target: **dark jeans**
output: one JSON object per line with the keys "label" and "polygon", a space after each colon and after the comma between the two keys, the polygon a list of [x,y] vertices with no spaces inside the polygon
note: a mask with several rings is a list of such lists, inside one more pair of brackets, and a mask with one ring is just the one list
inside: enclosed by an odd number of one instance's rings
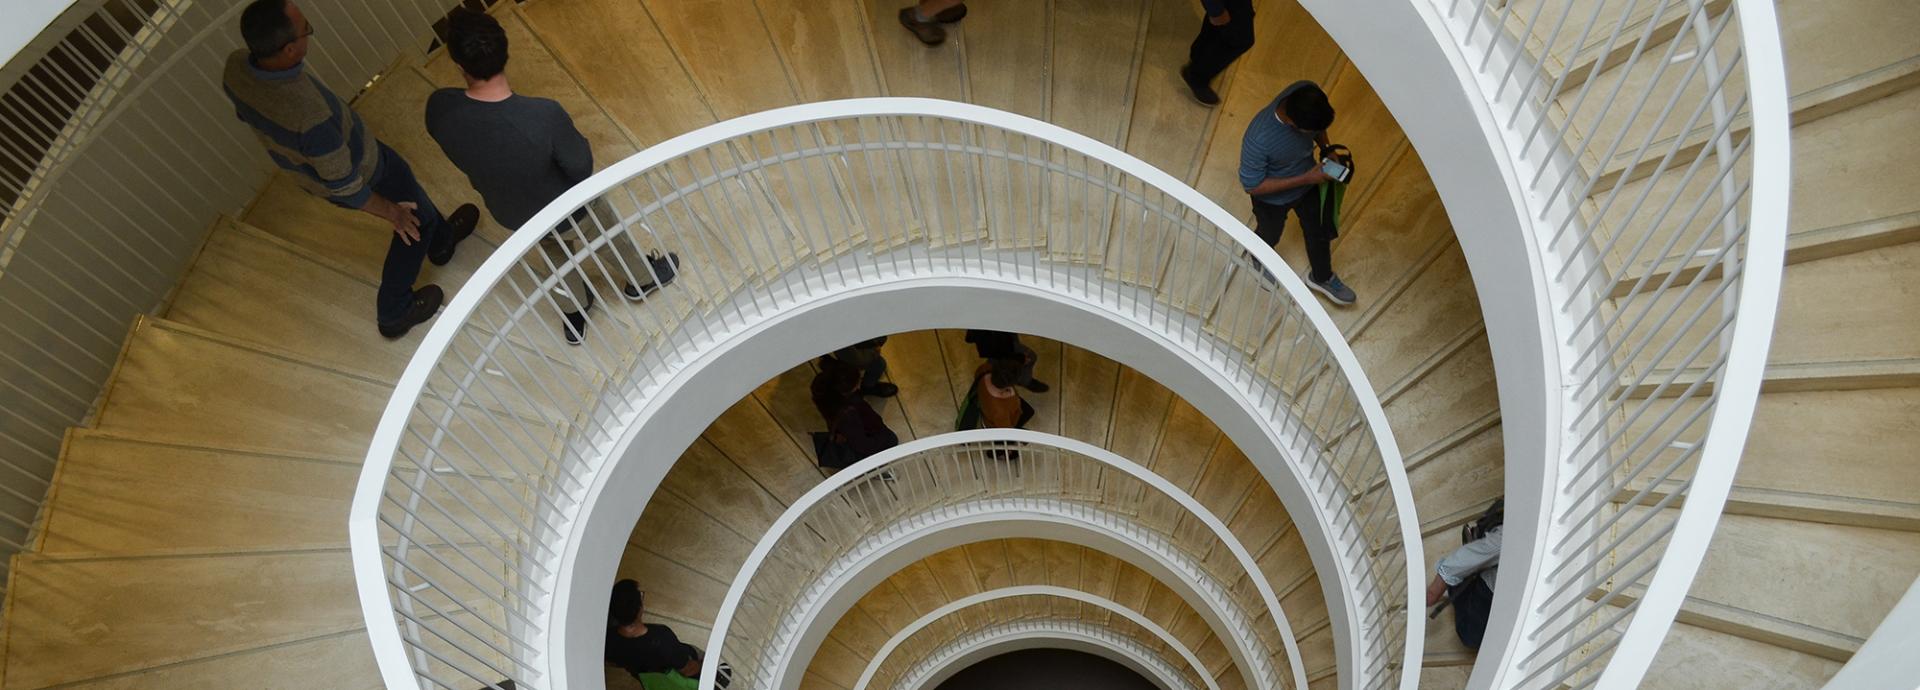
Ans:
{"label": "dark jeans", "polygon": [[1300,221],[1304,244],[1311,269],[1310,278],[1317,282],[1324,282],[1332,276],[1330,243],[1331,239],[1325,231],[1318,209],[1316,191],[1309,188],[1301,198],[1286,205],[1275,205],[1256,200],[1251,201],[1256,221],[1255,233],[1263,241],[1271,246],[1277,244],[1285,227],[1289,211]]}
{"label": "dark jeans", "polygon": [[414,286],[430,248],[439,248],[453,237],[448,225],[415,177],[405,159],[381,142],[378,146],[380,157],[370,183],[371,190],[394,203],[411,202],[418,206],[412,211],[419,222],[420,241],[407,245],[397,233],[392,235],[377,293],[377,316],[379,323],[388,324],[403,321],[411,304]]}
{"label": "dark jeans", "polygon": [[1250,0],[1224,0],[1231,21],[1221,26],[1215,26],[1203,16],[1200,32],[1190,46],[1189,61],[1189,76],[1196,80],[1209,82],[1254,45],[1255,39],[1253,24],[1254,13]]}
{"label": "dark jeans", "polygon": [[1493,591],[1481,577],[1475,576],[1450,591],[1452,606],[1455,612],[1455,622],[1456,632],[1467,647],[1476,650],[1480,647],[1488,621],[1493,600]]}

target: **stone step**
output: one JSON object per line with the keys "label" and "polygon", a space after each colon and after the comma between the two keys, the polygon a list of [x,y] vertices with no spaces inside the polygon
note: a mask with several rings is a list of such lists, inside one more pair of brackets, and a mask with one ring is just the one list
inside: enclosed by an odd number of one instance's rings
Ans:
{"label": "stone step", "polygon": [[[1793,132],[1794,164],[1789,220],[1789,262],[1800,263],[1920,240],[1920,201],[1908,192],[1916,184],[1915,173],[1882,153],[1887,150],[1906,150],[1920,145],[1913,114],[1920,105],[1920,89],[1910,89],[1795,128]],[[1653,201],[1629,217],[1630,204],[1616,202],[1602,214],[1599,208],[1609,187],[1598,187],[1600,201],[1590,201],[1583,212],[1601,227],[1596,232],[1596,246],[1607,246],[1608,274],[1615,276],[1614,295],[1627,294],[1641,275],[1649,276],[1643,290],[1655,288],[1672,273],[1676,284],[1683,285],[1707,264],[1711,253],[1719,248],[1718,235],[1696,242],[1719,209],[1712,201],[1683,229],[1693,199],[1707,191],[1715,173],[1708,161],[1684,188],[1679,184],[1687,159],[1683,159],[1660,180],[1641,179],[1625,184],[1618,195],[1624,200],[1649,192]],[[1684,195],[1674,211],[1661,218],[1659,210],[1676,192]],[[1647,232],[1657,232],[1654,240],[1635,250]],[[1670,249],[1664,246],[1675,232],[1682,236]],[[1746,182],[1745,171],[1736,171],[1736,185]],[[1685,254],[1698,243],[1703,256]]]}

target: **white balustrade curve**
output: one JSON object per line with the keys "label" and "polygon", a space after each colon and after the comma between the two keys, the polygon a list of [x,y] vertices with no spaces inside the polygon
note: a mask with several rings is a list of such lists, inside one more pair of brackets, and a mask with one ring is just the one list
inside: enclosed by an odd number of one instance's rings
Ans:
{"label": "white balustrade curve", "polygon": [[[417,688],[416,680],[566,686],[563,672],[590,659],[563,611],[603,610],[605,593],[574,585],[611,575],[580,566],[582,545],[613,533],[580,517],[608,509],[602,495],[615,477],[644,500],[665,466],[646,465],[630,478],[616,472],[646,420],[664,420],[662,403],[714,361],[749,350],[806,357],[751,341],[746,334],[796,328],[784,320],[809,309],[847,308],[855,294],[886,293],[895,286],[996,286],[985,298],[1072,303],[1185,361],[1211,385],[1175,389],[1187,398],[1238,402],[1201,409],[1217,419],[1237,408],[1260,415],[1238,438],[1298,519],[1330,600],[1340,658],[1367,658],[1360,683],[1410,686],[1418,679],[1420,542],[1404,472],[1373,389],[1329,319],[1295,275],[1231,215],[1163,173],[1113,148],[1054,126],[991,109],[926,99],[881,98],[809,104],[744,116],[671,139],[610,166],[551,203],[527,227],[582,224],[587,244],[551,261],[535,250],[538,233],[515,233],[449,302],[403,374],[372,442],[349,524],[358,587],[383,676],[391,688]],[[558,286],[575,271],[648,277],[654,269],[601,254],[613,248],[676,250],[684,266],[676,284],[626,309],[606,289],[584,347],[555,347],[555,317],[584,303]],[[1053,325],[1012,314],[945,322],[944,327],[1025,327],[1044,336]],[[584,211],[598,199],[614,218]],[[893,314],[896,322],[932,316]]]}
{"label": "white balustrade curve", "polygon": [[[1514,191],[1541,309],[1539,325],[1501,323],[1486,309],[1498,367],[1501,341],[1545,337],[1547,438],[1528,438],[1529,427],[1506,418],[1508,525],[1499,591],[1472,688],[1632,687],[1640,682],[1673,621],[1702,560],[1728,494],[1753,414],[1774,321],[1784,255],[1790,170],[1785,73],[1774,6],[1765,0],[1633,0],[1497,2],[1429,0],[1411,3],[1445,59],[1433,62],[1468,91],[1467,111],[1498,160],[1500,179]],[[1303,0],[1365,68],[1371,60],[1349,9]],[[1510,369],[1499,370],[1503,414],[1522,398],[1509,395]],[[1632,603],[1614,602],[1619,590],[1643,582],[1647,590]],[[1374,81],[1391,108],[1402,85]],[[1410,126],[1409,135],[1424,154],[1426,141]],[[1441,184],[1451,210],[1460,199]]]}
{"label": "white balustrade curve", "polygon": [[1094,654],[1129,667],[1165,690],[1194,690],[1167,661],[1157,653],[1133,640],[1100,627],[1074,621],[1054,621],[1041,620],[1013,623],[986,629],[950,644],[920,666],[909,679],[897,685],[894,690],[924,690],[935,687],[955,673],[975,663],[1001,654],[1033,648],[1064,649]]}
{"label": "white balustrade curve", "polygon": [[868,690],[883,665],[891,659],[896,649],[914,635],[937,621],[967,608],[1001,599],[1032,596],[1042,596],[1073,600],[1096,606],[1126,619],[1151,633],[1196,671],[1207,690],[1220,690],[1212,672],[1186,645],[1160,625],[1139,612],[1104,597],[1081,590],[1051,585],[1018,585],[984,591],[956,599],[931,611],[894,633],[868,663],[851,690]]}
{"label": "white balustrade curve", "polygon": [[[798,600],[788,608],[778,599],[780,624],[772,627],[789,637],[764,641],[744,657],[730,650],[739,650],[742,633],[738,624],[748,601],[769,599],[753,590],[769,561],[776,560],[788,536],[822,532],[807,520],[821,507],[838,505],[850,491],[864,491],[880,477],[915,462],[954,459],[991,484],[1003,467],[973,469],[972,464],[998,450],[1016,449],[1022,456],[1013,466],[1031,467],[1023,479],[1044,473],[1034,464],[1069,457],[1115,470],[1155,490],[1210,532],[1254,589],[1284,647],[1293,688],[1305,688],[1306,677],[1296,638],[1274,591],[1252,555],[1226,525],[1189,494],[1152,471],[1096,446],[1056,435],[1018,429],[982,429],[923,437],[872,456],[836,473],[792,503],[755,546],[735,577],[719,610],[706,649],[735,664],[735,682],[754,680],[767,669],[749,668],[773,649],[772,679],[753,687],[793,690],[809,657],[808,636],[816,643],[844,612],[827,602],[834,597],[858,598],[869,584],[891,574],[892,569],[928,554],[930,546],[901,554],[908,541],[937,538],[944,531],[996,526],[1020,519],[1017,515],[996,516],[994,505],[1114,535],[1132,551],[1111,554],[1144,567],[1158,563],[1159,574],[1172,575],[1167,584],[1184,593],[1221,636],[1255,689],[1278,682],[1262,671],[1260,641],[1250,628],[1259,611],[1246,611],[1226,596],[1233,583],[1209,572],[1196,557],[1161,547],[1158,542],[1171,543],[1171,534],[1134,534],[1134,522],[1098,506],[1016,493],[990,493],[987,499],[961,492],[945,505],[903,507],[899,517],[851,533],[857,543],[819,570],[824,581],[786,582]],[[886,495],[913,495],[914,474],[889,485]],[[791,577],[794,571],[782,568],[767,577]],[[714,678],[701,678],[702,690],[713,690]],[[950,490],[968,487],[943,482],[940,488]],[[1144,562],[1131,554],[1146,554],[1153,560]],[[846,581],[862,576],[864,583]]]}

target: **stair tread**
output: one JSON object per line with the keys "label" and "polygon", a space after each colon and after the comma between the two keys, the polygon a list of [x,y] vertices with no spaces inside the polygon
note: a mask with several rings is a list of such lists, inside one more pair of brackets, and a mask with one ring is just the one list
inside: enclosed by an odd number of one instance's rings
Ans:
{"label": "stair tread", "polygon": [[351,560],[344,550],[337,551],[73,561],[29,556],[18,559],[12,583],[6,686],[28,688],[101,677],[358,629],[364,625],[355,596]]}
{"label": "stair tread", "polygon": [[1920,572],[1920,534],[1737,515],[1724,515],[1714,537],[1716,547],[1710,550],[1690,590],[1689,596],[1860,639],[1867,637]]}
{"label": "stair tread", "polygon": [[156,444],[78,433],[68,442],[58,489],[48,507],[42,551],[52,553],[136,551],[146,549],[246,549],[346,543],[345,516],[360,468],[358,464],[293,458]]}
{"label": "stair tread", "polygon": [[351,363],[379,374],[397,377],[427,330],[420,327],[396,342],[378,335],[374,321],[375,285],[361,277],[347,275],[312,260],[300,249],[284,246],[259,230],[242,226],[236,221],[224,221],[217,227],[171,303],[167,317],[172,320],[251,341],[275,344],[319,361]]}
{"label": "stair tread", "polygon": [[1713,687],[1778,689],[1819,687],[1841,667],[1840,663],[1676,621],[1658,650],[1640,687],[1655,690],[1694,690],[1706,679]]}
{"label": "stair tread", "polygon": [[390,394],[390,386],[350,375],[205,338],[154,321],[136,329],[99,417],[99,429],[191,444],[297,449],[340,455],[361,455]]}
{"label": "stair tread", "polygon": [[384,686],[371,652],[371,643],[364,631],[354,631],[246,651],[82,682],[69,686],[78,690],[150,690],[154,688],[256,688],[262,690],[296,690],[306,688],[354,689],[375,690]]}

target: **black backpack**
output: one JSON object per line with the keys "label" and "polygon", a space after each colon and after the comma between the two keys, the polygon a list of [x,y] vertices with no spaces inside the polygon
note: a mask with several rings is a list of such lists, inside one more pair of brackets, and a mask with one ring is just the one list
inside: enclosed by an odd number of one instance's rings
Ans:
{"label": "black backpack", "polygon": [[1502,525],[1504,520],[1504,496],[1495,499],[1482,515],[1472,522],[1462,526],[1462,544],[1469,543],[1485,537],[1491,530]]}

